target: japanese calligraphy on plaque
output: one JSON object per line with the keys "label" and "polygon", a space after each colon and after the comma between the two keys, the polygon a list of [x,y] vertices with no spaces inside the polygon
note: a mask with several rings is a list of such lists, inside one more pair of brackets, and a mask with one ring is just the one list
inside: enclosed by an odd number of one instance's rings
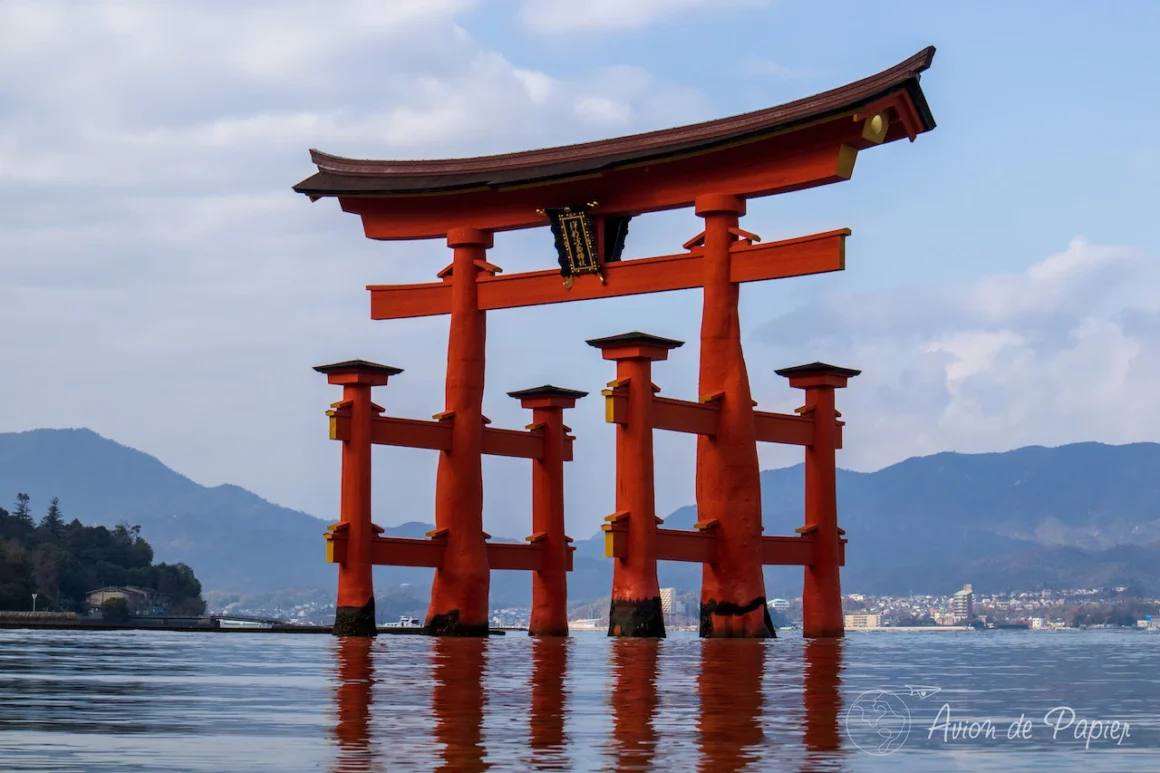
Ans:
{"label": "japanese calligraphy on plaque", "polygon": [[601,273],[601,263],[593,224],[587,207],[564,207],[545,210],[545,214],[549,217],[553,234],[555,239],[561,273],[566,288],[571,288],[574,276],[581,274],[597,274],[603,283],[604,279]]}

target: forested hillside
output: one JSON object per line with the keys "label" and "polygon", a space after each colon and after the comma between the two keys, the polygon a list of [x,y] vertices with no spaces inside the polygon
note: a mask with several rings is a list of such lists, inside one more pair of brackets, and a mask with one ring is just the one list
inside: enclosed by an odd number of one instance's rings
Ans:
{"label": "forested hillside", "polygon": [[131,585],[153,589],[170,596],[170,614],[202,614],[205,609],[200,583],[191,568],[183,564],[153,564],[153,549],[140,533],[140,527],[122,523],[111,529],[101,526],[86,526],[76,519],[66,522],[60,500],[53,498],[38,521],[34,518],[30,495],[18,493],[13,511],[0,508],[0,610],[26,611],[33,607],[33,593],[37,594],[36,609],[81,612],[87,591],[110,585]]}

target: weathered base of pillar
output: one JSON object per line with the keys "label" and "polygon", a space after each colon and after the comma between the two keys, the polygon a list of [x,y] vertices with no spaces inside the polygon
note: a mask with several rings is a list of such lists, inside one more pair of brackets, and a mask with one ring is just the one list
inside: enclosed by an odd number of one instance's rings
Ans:
{"label": "weathered base of pillar", "polygon": [[635,600],[613,599],[611,603],[608,635],[620,637],[653,638],[665,638],[666,634],[663,619],[661,600],[659,596],[648,599]]}
{"label": "weathered base of pillar", "polygon": [[341,637],[374,637],[377,633],[375,618],[375,601],[373,596],[363,607],[337,607],[333,631],[333,635]]}
{"label": "weathered base of pillar", "polygon": [[[700,605],[700,637],[705,638],[776,638],[776,630],[772,622],[766,599],[763,595],[743,605],[727,602],[719,602],[712,599]],[[737,619],[752,615],[761,609],[764,621],[757,625],[755,620],[744,621]],[[735,618],[731,624],[714,624],[714,618]]]}
{"label": "weathered base of pillar", "polygon": [[459,610],[455,609],[443,614],[436,614],[430,617],[423,629],[424,634],[432,636],[486,637],[489,635],[489,626],[486,622],[482,624],[470,625],[462,623],[459,618]]}
{"label": "weathered base of pillar", "polygon": [[844,637],[844,627],[813,628],[803,626],[803,638],[810,639],[835,639]]}

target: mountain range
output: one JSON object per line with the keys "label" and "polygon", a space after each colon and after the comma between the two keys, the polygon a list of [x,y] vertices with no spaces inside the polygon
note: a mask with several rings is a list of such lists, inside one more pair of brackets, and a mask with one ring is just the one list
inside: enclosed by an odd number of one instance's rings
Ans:
{"label": "mountain range", "polygon": [[[982,592],[1019,589],[1126,586],[1141,594],[1160,595],[1160,444],[1142,443],[1118,446],[1082,442],[1054,448],[1029,447],[1003,453],[973,454],[945,453],[910,459],[872,473],[838,471],[840,520],[849,540],[842,587],[850,593],[948,593],[969,582]],[[67,519],[75,517],[87,524],[138,523],[160,561],[189,563],[208,590],[253,594],[296,588],[334,588],[335,569],[323,560],[322,534],[327,523],[308,514],[277,505],[233,484],[206,488],[172,470],[153,457],[83,429],[45,430],[0,434],[0,498],[26,491],[40,506],[59,496]],[[761,473],[766,534],[789,534],[802,523],[803,472],[801,465]],[[608,594],[612,562],[604,557],[600,534],[578,540],[570,594],[575,602]],[[531,584],[522,572],[494,572],[491,592],[494,605],[527,603]],[[700,584],[701,566],[663,562],[660,569],[661,585],[696,591]],[[429,585],[432,570],[378,566],[375,585]],[[770,596],[800,594],[801,569],[776,567],[765,572]],[[668,515],[666,527],[690,528],[697,514],[691,505]],[[387,535],[420,537],[433,526],[415,522],[387,528]]]}

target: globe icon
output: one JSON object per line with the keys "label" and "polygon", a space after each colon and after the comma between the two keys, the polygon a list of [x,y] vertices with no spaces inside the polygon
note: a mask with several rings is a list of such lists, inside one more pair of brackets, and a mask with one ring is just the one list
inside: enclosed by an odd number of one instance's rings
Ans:
{"label": "globe icon", "polygon": [[846,732],[852,743],[861,750],[873,755],[888,755],[900,749],[908,739],[911,727],[911,715],[905,702],[894,693],[883,690],[870,690],[859,695],[847,710],[845,717]]}

